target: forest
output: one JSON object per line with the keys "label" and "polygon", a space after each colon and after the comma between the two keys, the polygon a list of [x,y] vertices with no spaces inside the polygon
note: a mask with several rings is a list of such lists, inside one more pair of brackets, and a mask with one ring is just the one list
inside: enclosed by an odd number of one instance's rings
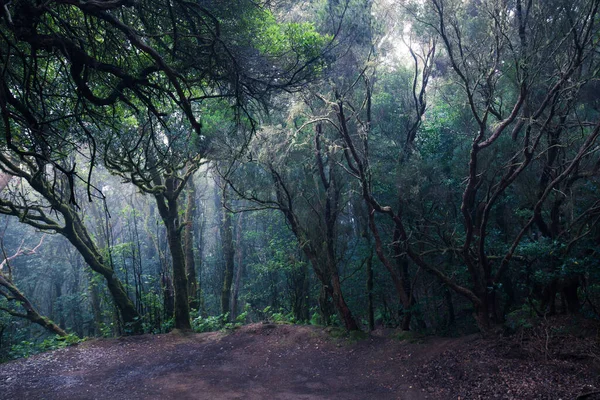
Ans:
{"label": "forest", "polygon": [[228,0],[0,0],[0,363],[98,336],[107,338],[181,331],[210,332],[262,321],[334,327],[350,332],[386,328],[437,336],[512,334],[555,316],[570,315],[597,323],[600,313],[600,0]]}

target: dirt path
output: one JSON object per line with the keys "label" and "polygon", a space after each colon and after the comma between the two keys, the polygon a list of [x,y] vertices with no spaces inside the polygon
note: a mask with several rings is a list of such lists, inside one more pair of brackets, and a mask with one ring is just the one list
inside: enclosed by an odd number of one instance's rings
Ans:
{"label": "dirt path", "polygon": [[[133,337],[114,340],[93,340],[80,345],[0,365],[0,398],[5,399],[297,399],[456,399],[470,387],[470,379],[493,381],[499,370],[481,368],[474,377],[453,378],[455,372],[468,371],[459,355],[472,347],[482,348],[477,338],[437,339],[424,344],[407,343],[381,336],[373,336],[358,342],[331,339],[322,329],[300,326],[253,324],[228,335],[221,333],[179,335],[175,334]],[[554,398],[550,397],[523,397],[516,391],[512,397],[500,383],[500,394],[497,398]],[[468,392],[466,398],[489,398],[478,396],[469,397]]]}

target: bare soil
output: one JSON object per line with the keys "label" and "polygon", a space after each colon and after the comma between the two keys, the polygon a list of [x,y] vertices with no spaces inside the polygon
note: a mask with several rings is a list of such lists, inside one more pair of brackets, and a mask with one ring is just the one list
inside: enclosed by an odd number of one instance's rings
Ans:
{"label": "bare soil", "polygon": [[398,340],[396,331],[378,331],[361,340],[335,339],[325,329],[306,326],[252,324],[230,333],[183,334],[149,335],[107,340],[91,340],[76,346],[34,356],[0,365],[0,399],[220,399],[409,399],[595,399],[597,369],[594,343],[587,339],[571,339],[558,351],[553,347],[543,346],[540,352],[533,343],[538,336],[485,339],[477,335],[455,339],[435,338]]}

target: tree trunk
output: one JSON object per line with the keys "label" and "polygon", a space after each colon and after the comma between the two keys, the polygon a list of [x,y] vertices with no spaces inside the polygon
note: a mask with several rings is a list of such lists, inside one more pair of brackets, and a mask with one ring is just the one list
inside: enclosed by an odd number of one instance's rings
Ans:
{"label": "tree trunk", "polygon": [[175,328],[183,330],[191,330],[187,286],[188,285],[186,275],[185,258],[182,246],[180,232],[176,231],[169,232],[168,228],[167,233],[173,264],[173,283],[175,303],[174,308]]}
{"label": "tree trunk", "polygon": [[181,229],[183,228],[179,223],[179,215],[177,199],[179,192],[177,191],[182,183],[172,177],[167,177],[164,182],[165,190],[154,195],[159,213],[166,228],[168,246],[171,254],[173,275],[174,303],[174,325],[176,329],[185,330],[191,330],[189,309],[188,286],[186,271],[185,255],[183,250]]}
{"label": "tree trunk", "polygon": [[540,307],[540,310],[543,315],[547,314],[552,315],[556,314],[556,307],[555,303],[556,295],[558,292],[558,279],[556,278],[550,281],[549,283],[545,284],[542,290],[542,299]]}
{"label": "tree trunk", "polygon": [[563,285],[561,292],[563,298],[566,304],[566,311],[571,314],[575,314],[579,312],[581,308],[581,304],[578,295],[579,281],[579,277],[575,277],[566,280]]}
{"label": "tree trunk", "polygon": [[326,229],[324,241],[315,235],[311,239],[309,232],[314,229],[316,224],[312,224],[306,228],[301,227],[299,220],[293,209],[293,201],[280,175],[274,168],[270,168],[272,178],[276,187],[276,194],[280,208],[287,220],[302,250],[311,263],[314,271],[323,287],[319,300],[320,307],[323,315],[327,310],[327,297],[331,296],[347,330],[359,330],[358,326],[343,297],[337,269],[338,268],[335,247],[336,232],[335,228],[339,211],[339,192],[336,185],[334,172],[335,166],[334,157],[329,157],[329,178],[327,178],[320,149],[320,139],[321,127],[317,124],[316,146],[317,162],[323,186],[326,190],[324,221]]}
{"label": "tree trunk", "polygon": [[195,203],[196,191],[193,179],[188,180],[187,199],[187,203],[185,219],[184,238],[185,264],[187,279],[188,283],[189,307],[192,309],[199,310],[199,301],[198,284],[196,276],[196,270],[194,254],[194,227],[196,211]]}
{"label": "tree trunk", "polygon": [[233,321],[238,315],[238,300],[239,292],[241,284],[241,278],[244,270],[244,266],[243,259],[244,253],[242,243],[242,234],[244,226],[244,213],[240,213],[238,219],[237,229],[236,236],[236,246],[235,251],[237,263],[237,270],[235,274],[235,280],[232,293],[231,300],[231,316]]}
{"label": "tree trunk", "polygon": [[307,262],[303,262],[303,298],[301,320],[304,321],[310,321],[310,285],[309,266]]}
{"label": "tree trunk", "polygon": [[373,272],[372,268],[373,252],[370,248],[370,253],[366,261],[366,269],[367,279],[366,283],[367,293],[367,301],[368,323],[368,327],[369,331],[373,331],[375,328],[374,315],[373,292]]}
{"label": "tree trunk", "polygon": [[[394,256],[398,273],[392,278],[397,280],[395,283],[400,301],[402,306],[402,314],[401,329],[405,331],[410,330],[410,326],[412,315],[412,308],[414,304],[414,297],[412,294],[411,280],[409,272],[409,262],[402,246],[402,236],[400,227],[396,223],[393,236],[393,248]],[[400,214],[401,204],[398,207],[398,214]]]}
{"label": "tree trunk", "polygon": [[120,313],[124,323],[127,327],[126,334],[131,330],[131,333],[142,333],[141,322],[137,311],[133,303],[130,299],[122,283],[116,276],[113,270],[105,265],[102,257],[98,254],[94,254],[85,244],[80,241],[78,235],[72,234],[66,234],[67,239],[78,249],[91,269],[101,274],[104,278],[110,293],[115,304]]}
{"label": "tree trunk", "polygon": [[341,315],[345,328],[349,331],[353,331],[360,330],[349,308],[346,303],[342,294],[340,281],[337,271],[332,274],[332,296],[335,304],[338,311]]}
{"label": "tree trunk", "polygon": [[[62,284],[63,280],[58,281],[54,281],[55,291],[56,314],[58,314],[59,326],[64,330],[66,326],[66,322],[64,312],[64,307],[62,299]],[[52,317],[56,320],[56,315]]]}
{"label": "tree trunk", "polygon": [[195,254],[195,273],[197,285],[197,293],[196,297],[198,301],[198,307],[199,315],[206,316],[206,309],[204,300],[202,280],[203,255],[204,241],[204,227],[206,223],[206,214],[204,211],[203,205],[204,204],[200,203],[199,217],[193,227],[194,229],[194,237],[196,249]]}
{"label": "tree trunk", "polygon": [[126,327],[126,333],[141,334],[143,330],[140,316],[123,285],[116,275],[111,266],[105,263],[105,261],[79,216],[68,205],[61,204],[56,206],[65,218],[65,227],[61,232],[64,237],[77,249],[90,268],[104,277],[108,288],[114,302]]}
{"label": "tree trunk", "polygon": [[43,317],[19,289],[10,281],[1,274],[0,275],[0,285],[8,290],[11,294],[6,298],[20,302],[20,305],[25,309],[26,313],[24,314],[5,308],[0,308],[4,311],[13,316],[23,318],[41,326],[47,330],[62,337],[67,336],[67,333],[47,317]]}
{"label": "tree trunk", "polygon": [[[78,301],[71,306],[69,315],[72,322],[72,329],[76,332],[79,337],[84,337],[84,324],[82,306],[82,302]],[[73,265],[73,258],[70,256],[73,277],[72,284],[70,288],[70,293],[78,293],[82,291],[81,279],[83,270],[81,257],[75,254],[75,262]]]}
{"label": "tree trunk", "polygon": [[449,288],[445,287],[444,290],[444,297],[446,305],[448,309],[448,314],[447,325],[448,327],[452,326],[455,322],[455,312],[453,303],[452,298],[452,294]]}
{"label": "tree trunk", "polygon": [[475,312],[474,316],[478,327],[482,334],[487,334],[490,330],[492,326],[489,316],[489,305],[487,299],[483,299],[479,305],[475,307]]}
{"label": "tree trunk", "polygon": [[331,296],[330,297],[331,290],[327,286],[323,284],[319,293],[318,301],[319,307],[319,313],[321,321],[320,320],[321,324],[325,325],[329,325],[331,321],[331,317],[335,311],[332,306],[329,300]]}
{"label": "tree trunk", "polygon": [[221,294],[221,311],[223,315],[230,313],[229,318],[232,317],[230,312],[231,290],[233,280],[234,266],[234,258],[233,231],[231,213],[226,210],[223,210],[223,219],[221,227],[221,232],[222,248],[225,266]]}
{"label": "tree trunk", "polygon": [[174,300],[174,294],[173,283],[170,275],[168,271],[163,271],[161,274],[161,285],[163,296],[164,318],[166,320],[173,318],[175,305]]}
{"label": "tree trunk", "polygon": [[393,239],[393,245],[394,257],[396,260],[396,265],[391,261],[385,253],[381,237],[375,221],[375,211],[373,207],[369,202],[368,193],[363,190],[363,196],[368,208],[368,221],[370,230],[373,236],[376,254],[389,273],[404,311],[401,327],[404,330],[408,330],[410,325],[411,316],[410,311],[413,297],[411,291],[408,270],[408,262],[404,254],[404,250],[401,245],[402,235],[400,227],[397,222],[394,230]]}
{"label": "tree trunk", "polygon": [[121,315],[125,328],[125,333],[130,334],[143,333],[140,317],[133,303],[130,299],[121,281],[116,278],[113,274],[109,276],[105,276],[107,286],[112,296],[113,300]]}
{"label": "tree trunk", "polygon": [[90,296],[90,303],[94,320],[93,329],[90,330],[91,335],[96,335],[100,334],[101,330],[102,320],[102,316],[100,302],[100,296],[99,291],[97,285],[92,281],[93,273],[89,271],[88,276],[88,288]]}

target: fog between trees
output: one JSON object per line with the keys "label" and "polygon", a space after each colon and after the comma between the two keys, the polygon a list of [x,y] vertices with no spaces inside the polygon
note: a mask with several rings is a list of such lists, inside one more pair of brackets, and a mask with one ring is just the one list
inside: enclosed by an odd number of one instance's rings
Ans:
{"label": "fog between trees", "polygon": [[251,2],[132,0],[43,2],[20,0],[3,6],[0,27],[2,137],[0,147],[0,235],[4,261],[0,266],[0,359],[24,355],[52,335],[68,338],[166,332],[172,329],[206,331],[259,320],[338,325],[348,330],[370,330],[383,326],[440,334],[486,333],[502,326],[510,330],[559,312],[597,318],[600,301],[598,253],[600,244],[598,46],[600,1],[483,0]]}

